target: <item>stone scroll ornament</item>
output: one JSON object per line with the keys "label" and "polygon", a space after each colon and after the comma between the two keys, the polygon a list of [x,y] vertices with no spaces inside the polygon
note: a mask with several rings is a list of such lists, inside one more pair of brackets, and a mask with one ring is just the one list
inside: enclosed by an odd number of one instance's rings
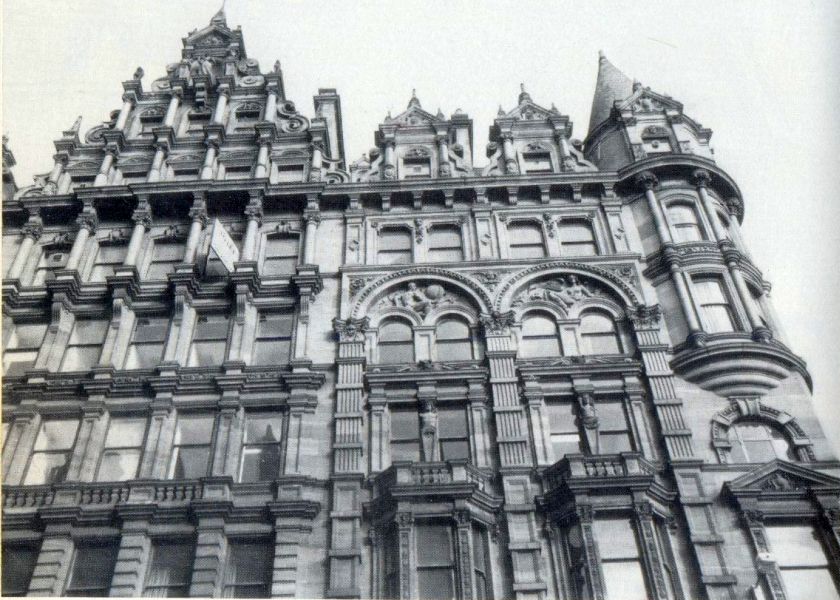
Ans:
{"label": "stone scroll ornament", "polygon": [[584,284],[574,274],[567,277],[558,277],[552,280],[535,283],[518,293],[510,305],[515,308],[531,301],[540,300],[555,304],[565,309],[570,307],[587,298],[602,295],[601,291],[590,284]]}
{"label": "stone scroll ornament", "polygon": [[390,293],[377,303],[377,309],[392,307],[406,308],[424,317],[433,309],[440,305],[457,303],[457,299],[446,291],[442,285],[434,284],[422,287],[411,281],[406,288]]}

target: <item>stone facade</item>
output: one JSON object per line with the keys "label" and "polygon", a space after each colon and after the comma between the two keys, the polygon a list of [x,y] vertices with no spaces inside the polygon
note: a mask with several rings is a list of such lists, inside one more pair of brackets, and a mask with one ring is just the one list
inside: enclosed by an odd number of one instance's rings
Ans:
{"label": "stone facade", "polygon": [[[380,124],[372,151],[351,164],[344,157],[341,104],[335,89],[320,89],[309,119],[286,96],[280,62],[263,72],[222,12],[183,39],[182,58],[146,88],[141,68],[124,84],[123,107],[82,136],[79,119],[57,142],[52,170],[21,190],[4,168],[3,237],[3,580],[5,594],[137,596],[141,595],[381,598],[641,598],[778,599],[840,597],[840,468],[813,413],[807,367],[786,345],[763,278],[740,239],[744,205],[737,184],[713,161],[709,131],[683,113],[681,103],[630,80],[601,56],[589,134],[579,143],[567,116],[537,104],[523,88],[512,110],[500,110],[491,127],[486,166],[477,164],[469,116],[426,112],[415,94],[404,111]],[[14,160],[4,144],[4,167]]]}

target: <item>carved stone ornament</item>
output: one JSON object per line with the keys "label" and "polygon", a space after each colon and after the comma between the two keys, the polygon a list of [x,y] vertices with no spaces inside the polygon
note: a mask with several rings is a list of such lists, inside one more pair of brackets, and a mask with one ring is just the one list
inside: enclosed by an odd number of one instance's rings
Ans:
{"label": "carved stone ornament", "polygon": [[375,307],[381,310],[392,306],[406,308],[424,317],[433,309],[440,305],[457,303],[457,299],[442,286],[438,284],[433,284],[420,288],[415,282],[410,282],[406,289],[398,290],[389,294],[380,300]]}
{"label": "carved stone ornament", "polygon": [[406,152],[405,157],[408,158],[426,158],[430,156],[429,150],[423,147],[412,147]]}
{"label": "carved stone ornament", "polygon": [[758,485],[762,490],[771,491],[795,491],[803,489],[802,482],[787,474],[777,471],[767,478],[761,481]]}
{"label": "carved stone ornament", "polygon": [[472,274],[473,277],[492,290],[501,280],[502,273],[495,271],[481,271]]}
{"label": "carved stone ornament", "polygon": [[36,216],[37,217],[32,217],[22,226],[22,234],[26,237],[30,237],[37,242],[43,234],[43,224],[41,218]]}
{"label": "carved stone ornament", "polygon": [[495,333],[497,334],[504,333],[504,331],[515,323],[515,316],[513,311],[500,312],[494,311],[490,313],[481,313],[479,319],[486,332],[491,334]]}
{"label": "carved stone ornament", "polygon": [[334,330],[338,336],[340,342],[357,342],[364,341],[364,334],[369,325],[369,318],[365,317],[360,319],[350,318],[347,319],[333,318],[333,326]]}
{"label": "carved stone ornament", "polygon": [[531,284],[517,295],[511,303],[512,308],[518,307],[531,301],[539,300],[546,301],[566,309],[589,297],[593,297],[601,294],[600,290],[594,288],[589,284],[582,284],[575,274],[567,277],[558,277],[548,281]]}
{"label": "carved stone ornament", "polygon": [[642,305],[638,305],[635,307],[627,310],[627,315],[636,329],[647,328],[656,328],[661,320],[662,312],[660,306],[657,304],[652,306]]}
{"label": "carved stone ornament", "polygon": [[392,165],[385,165],[382,172],[383,179],[388,180],[392,180],[396,178],[396,168]]}
{"label": "carved stone ornament", "polygon": [[637,175],[635,179],[635,183],[644,191],[652,190],[657,187],[659,182],[657,177],[653,173],[649,171],[645,171]]}
{"label": "carved stone ornament", "polygon": [[351,298],[357,295],[368,283],[369,279],[365,278],[351,278],[349,285],[349,294]]}

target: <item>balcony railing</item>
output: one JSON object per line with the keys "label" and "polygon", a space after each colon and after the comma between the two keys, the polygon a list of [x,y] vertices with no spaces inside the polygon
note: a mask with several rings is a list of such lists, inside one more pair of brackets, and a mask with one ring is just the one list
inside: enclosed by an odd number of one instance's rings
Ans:
{"label": "balcony railing", "polygon": [[638,476],[651,477],[656,471],[656,467],[638,453],[625,453],[618,454],[587,456],[579,454],[568,455],[547,469],[543,474],[547,489],[553,489],[573,480],[612,479],[630,478]]}
{"label": "balcony railing", "polygon": [[483,492],[489,489],[490,475],[478,469],[465,460],[451,460],[443,462],[394,462],[392,466],[381,473],[375,480],[377,492],[381,495],[391,489],[401,487],[426,487],[431,488],[456,485],[460,484],[474,487]]}

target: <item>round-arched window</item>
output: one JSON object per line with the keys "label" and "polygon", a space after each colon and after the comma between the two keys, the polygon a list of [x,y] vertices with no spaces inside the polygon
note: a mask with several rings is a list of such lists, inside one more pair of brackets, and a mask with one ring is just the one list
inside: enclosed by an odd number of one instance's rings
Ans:
{"label": "round-arched window", "polygon": [[556,321],[549,315],[542,313],[530,313],[522,320],[522,336],[519,351],[519,356],[524,358],[531,357],[548,357],[561,355],[561,348],[558,336]]}
{"label": "round-arched window", "polygon": [[392,364],[399,363],[411,363],[415,362],[413,335],[412,327],[408,322],[401,319],[387,319],[379,326],[378,333],[379,362]]}
{"label": "round-arched window", "polygon": [[581,317],[580,334],[582,347],[580,352],[587,355],[600,354],[618,354],[622,352],[620,343],[613,318],[604,312],[586,312]]}
{"label": "round-arched window", "polygon": [[783,433],[765,423],[754,421],[740,421],[731,426],[729,432],[729,440],[731,444],[731,458],[733,463],[763,463],[779,458],[789,460],[795,460],[795,456],[788,440]]}
{"label": "round-arched window", "polygon": [[437,355],[437,361],[460,361],[472,359],[472,344],[469,326],[464,320],[456,317],[443,317],[437,322],[435,334]]}

